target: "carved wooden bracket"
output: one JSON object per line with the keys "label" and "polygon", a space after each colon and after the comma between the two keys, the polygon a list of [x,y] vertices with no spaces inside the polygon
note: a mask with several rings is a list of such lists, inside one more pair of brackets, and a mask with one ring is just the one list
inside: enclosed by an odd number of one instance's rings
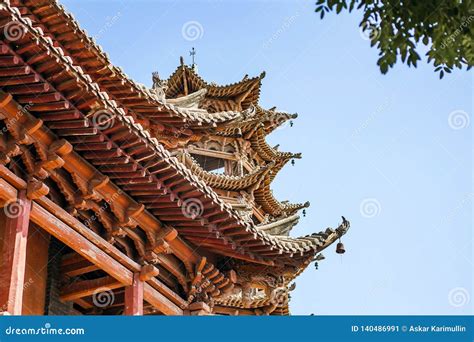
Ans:
{"label": "carved wooden bracket", "polygon": [[123,216],[123,221],[120,222],[120,225],[123,226],[128,227],[133,229],[137,227],[137,222],[133,219],[135,218],[142,213],[145,209],[145,205],[144,204],[140,204],[136,204],[131,206],[127,208]]}
{"label": "carved wooden bracket", "polygon": [[66,156],[67,155],[72,152],[73,148],[71,144],[67,141],[64,139],[60,139],[51,144],[50,149],[49,149],[51,153],[56,153],[62,157]]}
{"label": "carved wooden bracket", "polygon": [[43,121],[35,118],[30,120],[26,123],[26,125],[21,128],[20,128],[15,125],[15,126],[16,127],[11,130],[12,134],[15,138],[17,138],[18,143],[24,145],[29,145],[33,143],[34,141],[31,137],[30,135],[34,133],[36,131],[41,127],[43,126]]}
{"label": "carved wooden bracket", "polygon": [[87,192],[82,196],[86,199],[99,200],[103,198],[96,192],[110,181],[109,177],[101,175],[97,175],[99,176],[93,178],[88,181]]}
{"label": "carved wooden bracket", "polygon": [[147,235],[146,254],[145,258],[148,260],[152,260],[156,262],[152,256],[154,253],[159,254],[161,253],[166,254],[170,254],[172,251],[169,242],[173,241],[177,237],[178,233],[174,228],[167,226],[162,226],[162,229],[156,234],[151,234],[147,231]]}
{"label": "carved wooden bracket", "polygon": [[48,194],[49,192],[49,188],[43,182],[33,179],[32,179],[28,181],[27,186],[27,195],[28,199],[33,200],[35,200],[44,196]]}
{"label": "carved wooden bracket", "polygon": [[158,276],[159,272],[159,270],[154,266],[150,264],[143,265],[140,271],[139,278],[142,281],[147,281],[154,277]]}
{"label": "carved wooden bracket", "polygon": [[204,268],[207,262],[207,258],[206,257],[202,257],[195,267],[195,274],[193,279],[191,283],[192,286],[197,286],[195,285],[202,281],[203,276],[202,271]]}

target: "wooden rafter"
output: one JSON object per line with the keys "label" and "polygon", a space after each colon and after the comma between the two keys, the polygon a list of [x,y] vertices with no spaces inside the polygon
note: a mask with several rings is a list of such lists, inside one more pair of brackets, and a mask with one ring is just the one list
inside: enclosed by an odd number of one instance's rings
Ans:
{"label": "wooden rafter", "polygon": [[64,287],[61,290],[60,298],[64,301],[73,301],[81,298],[90,296],[96,294],[102,290],[103,291],[107,290],[108,291],[119,288],[125,286],[113,277],[107,276],[106,277],[90,280],[86,280],[76,281],[71,284]]}
{"label": "wooden rafter", "polygon": [[[133,280],[133,273],[130,269],[134,269],[138,271],[142,268],[138,265],[134,266],[134,263],[114,247],[88,229],[57,205],[44,196],[34,200],[31,209],[31,220],[39,226],[86,258],[106,272],[122,284],[122,286],[131,285]],[[144,285],[144,297],[146,301],[153,305],[164,314],[178,315],[182,314],[182,309],[176,305],[159,291],[167,287],[160,283],[155,277],[151,282]],[[6,198],[10,201],[16,200],[16,193],[13,186],[0,179],[0,185],[3,181],[3,187],[0,186],[1,197]],[[26,188],[26,183],[1,166],[1,170],[0,174],[7,174],[7,179],[12,179],[15,184],[21,188]],[[120,259],[131,268],[127,268],[107,253],[111,253]],[[75,230],[76,227],[89,238],[87,238]],[[96,246],[100,244],[106,252]]]}

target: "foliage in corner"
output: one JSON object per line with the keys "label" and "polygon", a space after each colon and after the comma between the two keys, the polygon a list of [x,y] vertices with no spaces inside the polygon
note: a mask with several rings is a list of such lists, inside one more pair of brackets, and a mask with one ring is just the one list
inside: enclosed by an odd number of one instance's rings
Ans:
{"label": "foliage in corner", "polygon": [[439,72],[440,79],[455,68],[461,69],[465,66],[468,70],[474,65],[474,0],[327,0],[317,0],[315,11],[319,14],[322,20],[326,13],[333,12],[339,13],[344,10],[351,12],[355,9],[363,10],[363,17],[360,23],[361,31],[367,34],[372,46],[376,46],[379,51],[379,58],[377,63],[384,75],[396,62],[398,57],[409,66],[417,67],[417,62],[421,59],[417,51],[417,44],[421,42],[428,47],[427,58],[428,63],[433,62],[435,72]]}

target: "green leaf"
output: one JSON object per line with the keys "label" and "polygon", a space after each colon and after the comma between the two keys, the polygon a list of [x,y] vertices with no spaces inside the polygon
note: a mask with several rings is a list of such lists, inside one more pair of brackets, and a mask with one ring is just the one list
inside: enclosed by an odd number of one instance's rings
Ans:
{"label": "green leaf", "polygon": [[[370,45],[377,50],[380,57],[377,63],[382,73],[385,73],[396,64],[399,55],[402,63],[416,67],[421,58],[418,53],[421,44],[427,46],[429,50],[425,53],[427,64],[432,64],[435,72],[439,72],[440,78],[452,72],[454,68],[470,70],[474,63],[474,34],[471,21],[467,22],[467,18],[473,18],[470,12],[472,0],[467,1],[455,0],[417,1],[349,0],[316,0],[316,12],[320,12],[320,18],[323,19],[326,12],[334,11],[339,14],[345,9],[351,11],[356,8],[361,10],[362,18],[359,25],[363,30],[368,29],[370,33]],[[374,35],[372,24],[379,30]],[[368,22],[372,25],[367,28]]]}

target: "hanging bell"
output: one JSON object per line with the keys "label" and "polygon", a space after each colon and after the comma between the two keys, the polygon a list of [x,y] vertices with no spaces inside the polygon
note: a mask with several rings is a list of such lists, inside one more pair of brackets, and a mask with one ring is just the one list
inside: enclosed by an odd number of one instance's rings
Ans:
{"label": "hanging bell", "polygon": [[305,216],[306,218],[306,209],[303,209],[302,213],[304,218]]}
{"label": "hanging bell", "polygon": [[343,243],[341,242],[340,241],[337,245],[336,249],[336,253],[339,254],[343,254],[345,253],[345,249]]}
{"label": "hanging bell", "polygon": [[295,161],[293,158],[291,161],[291,165],[294,166],[295,165]]}
{"label": "hanging bell", "polygon": [[290,127],[293,127],[293,121],[291,119],[290,123]]}

